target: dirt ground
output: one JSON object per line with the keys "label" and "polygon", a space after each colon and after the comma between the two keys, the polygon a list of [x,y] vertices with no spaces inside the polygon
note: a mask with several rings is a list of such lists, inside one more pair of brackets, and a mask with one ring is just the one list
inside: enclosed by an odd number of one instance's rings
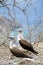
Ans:
{"label": "dirt ground", "polygon": [[[23,59],[19,59],[19,63],[15,61],[17,61],[18,60],[14,57],[15,58],[11,59],[11,55],[12,55],[10,51],[10,50],[7,45],[0,45],[0,65],[43,65],[43,43],[39,43],[37,47],[35,47],[35,50],[37,50],[39,54],[38,55],[38,56],[35,55],[31,53],[30,56],[33,56],[33,59],[37,62],[28,61],[30,60],[26,60],[20,61]],[[29,52],[24,52],[27,53],[29,56]]]}

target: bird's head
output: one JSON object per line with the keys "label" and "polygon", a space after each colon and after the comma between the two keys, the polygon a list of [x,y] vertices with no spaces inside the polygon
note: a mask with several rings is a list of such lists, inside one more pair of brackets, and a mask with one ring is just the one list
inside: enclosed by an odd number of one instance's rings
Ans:
{"label": "bird's head", "polygon": [[18,33],[22,33],[22,28],[20,28],[19,30],[18,28]]}
{"label": "bird's head", "polygon": [[20,40],[24,38],[23,35],[23,31],[20,27],[20,29],[18,29],[18,40]]}

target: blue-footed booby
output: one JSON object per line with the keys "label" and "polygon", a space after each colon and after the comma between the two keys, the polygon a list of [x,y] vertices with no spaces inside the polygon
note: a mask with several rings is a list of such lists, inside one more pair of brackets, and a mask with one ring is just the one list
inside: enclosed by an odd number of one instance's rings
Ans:
{"label": "blue-footed booby", "polygon": [[39,53],[35,50],[34,49],[32,45],[26,40],[25,40],[23,36],[22,29],[18,29],[18,39],[17,39],[22,48],[26,50],[30,51],[35,54],[37,54]]}

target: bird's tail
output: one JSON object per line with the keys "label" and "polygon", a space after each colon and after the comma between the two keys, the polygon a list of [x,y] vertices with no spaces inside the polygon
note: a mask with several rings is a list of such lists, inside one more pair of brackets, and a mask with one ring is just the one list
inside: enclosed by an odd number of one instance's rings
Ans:
{"label": "bird's tail", "polygon": [[34,54],[38,54],[38,52],[34,50],[33,51]]}

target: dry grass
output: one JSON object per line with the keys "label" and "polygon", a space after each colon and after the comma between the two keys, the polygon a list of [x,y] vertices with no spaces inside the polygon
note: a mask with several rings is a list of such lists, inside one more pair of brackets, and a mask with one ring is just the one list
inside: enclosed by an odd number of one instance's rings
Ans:
{"label": "dry grass", "polygon": [[[14,63],[16,62],[15,59],[16,61],[15,56],[12,60],[11,58],[11,54],[12,55],[10,51],[10,50],[7,45],[0,45],[0,65],[43,65],[43,43],[38,43],[40,44],[36,47],[38,48],[34,48],[39,52],[38,56],[33,55],[35,54],[30,54],[30,56],[34,56],[33,57],[36,62],[31,62],[27,60],[20,61],[23,59],[19,59],[19,63],[17,64]],[[27,53],[29,56],[29,52],[24,52]]]}

